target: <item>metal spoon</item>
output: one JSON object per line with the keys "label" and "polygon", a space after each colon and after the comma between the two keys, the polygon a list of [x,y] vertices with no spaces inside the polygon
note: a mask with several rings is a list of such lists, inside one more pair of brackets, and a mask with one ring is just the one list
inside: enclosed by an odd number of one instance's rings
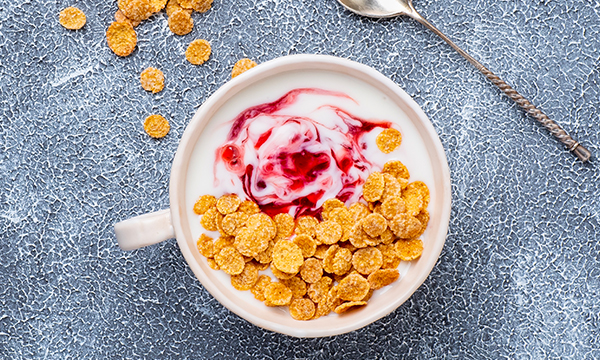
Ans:
{"label": "metal spoon", "polygon": [[543,113],[510,86],[459,47],[415,10],[412,4],[412,0],[338,0],[344,7],[353,12],[360,15],[369,17],[382,18],[392,17],[400,15],[406,15],[421,23],[445,41],[479,70],[494,84],[541,124],[583,162],[589,160],[591,155],[590,151],[576,141],[561,128],[557,123],[550,119]]}

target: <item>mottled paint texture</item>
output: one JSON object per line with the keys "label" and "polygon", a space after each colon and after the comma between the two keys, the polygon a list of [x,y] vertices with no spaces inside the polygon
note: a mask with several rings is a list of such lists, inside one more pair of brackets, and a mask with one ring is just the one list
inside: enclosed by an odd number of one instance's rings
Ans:
{"label": "mottled paint texture", "polygon": [[[169,32],[165,14],[156,15],[138,27],[138,49],[128,58],[118,58],[107,47],[104,33],[117,8],[116,1],[46,0],[14,1],[0,0],[0,325],[0,359],[181,359],[185,358],[426,359],[600,359],[600,173],[597,160],[583,166],[537,124],[440,39],[410,19],[371,20],[346,12],[333,0],[309,1],[291,0],[215,0],[212,11],[193,15],[195,29],[182,38]],[[186,124],[202,102],[230,78],[232,65],[243,56],[260,62],[293,53],[333,54],[367,64],[387,75],[408,92],[424,110],[439,133],[451,167],[453,204],[449,235],[439,261],[423,286],[394,313],[356,332],[332,338],[295,339],[259,329],[229,312],[207,293],[188,268],[174,240],[129,253],[118,249],[112,228],[114,222],[167,207],[170,164]],[[415,0],[415,6],[433,23],[533,102],[599,155],[600,7],[599,0]],[[214,53],[203,66],[191,66],[183,56],[188,43],[197,37],[209,40]],[[151,139],[143,132],[143,120],[151,113],[161,113],[171,122],[171,132],[162,140]],[[150,65],[165,72],[165,91],[153,95],[141,89],[138,74]],[[73,4],[87,14],[88,23],[80,31],[68,31],[58,23],[58,12]]]}

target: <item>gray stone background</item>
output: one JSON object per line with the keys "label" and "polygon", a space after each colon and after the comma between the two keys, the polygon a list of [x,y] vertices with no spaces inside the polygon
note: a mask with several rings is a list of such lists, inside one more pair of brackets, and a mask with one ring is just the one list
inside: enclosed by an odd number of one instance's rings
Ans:
{"label": "gray stone background", "polygon": [[[176,359],[191,358],[422,359],[445,358],[474,359],[600,359],[600,172],[597,159],[584,166],[454,51],[419,24],[407,18],[380,20],[360,18],[342,9],[334,0],[215,0],[213,9],[205,14],[194,13],[195,29],[183,38],[170,33],[164,12],[138,26],[138,48],[129,58],[118,58],[107,47],[104,33],[116,9],[116,1],[46,0],[0,1],[0,359]],[[297,339],[262,330],[230,313],[202,287],[188,268],[174,240],[129,253],[118,249],[112,227],[119,220],[167,207],[170,164],[186,124],[203,101],[229,79],[232,65],[243,56],[262,62],[293,53],[315,53],[342,56],[374,67],[403,87],[429,115],[443,143],[451,169],[453,205],[449,234],[439,261],[422,287],[392,314],[360,330],[334,338]],[[600,1],[591,0],[415,0],[415,6],[434,24],[533,102],[598,155],[600,92]],[[140,89],[139,73],[149,65],[163,69],[166,77],[166,90],[154,96]],[[194,67],[184,60],[184,50],[195,37],[209,40],[214,51],[209,62]],[[86,12],[89,21],[81,31],[69,31],[58,25],[58,11],[73,4]],[[171,132],[162,140],[153,140],[143,132],[142,121],[150,113],[162,113],[172,124]]]}

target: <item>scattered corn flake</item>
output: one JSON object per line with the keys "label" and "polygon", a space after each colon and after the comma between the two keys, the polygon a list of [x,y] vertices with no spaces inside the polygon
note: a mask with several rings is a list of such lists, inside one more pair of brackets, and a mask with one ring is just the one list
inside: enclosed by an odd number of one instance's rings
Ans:
{"label": "scattered corn flake", "polygon": [[249,200],[245,200],[241,202],[241,203],[238,210],[249,215],[253,215],[259,213],[260,209],[258,205],[253,201]]}
{"label": "scattered corn flake", "polygon": [[283,272],[289,273],[297,273],[304,260],[301,249],[297,245],[292,242],[284,240],[280,240],[275,243],[272,255],[273,259],[272,263],[274,267]]}
{"label": "scattered corn flake", "polygon": [[406,207],[403,199],[399,196],[391,196],[386,198],[381,204],[380,212],[386,219],[391,220],[398,214],[406,212]]}
{"label": "scattered corn flake", "polygon": [[381,252],[377,249],[372,247],[367,247],[369,248],[360,249],[355,252],[352,257],[352,265],[359,273],[364,275],[368,275],[380,269],[383,264],[383,257]]}
{"label": "scattered corn flake", "polygon": [[290,214],[286,213],[281,213],[274,216],[273,219],[276,225],[277,231],[275,238],[277,240],[287,240],[293,233],[295,225],[294,219]]}
{"label": "scattered corn flake", "polygon": [[367,206],[365,204],[361,203],[353,203],[349,208],[350,213],[355,222],[356,222],[370,214],[371,212]]}
{"label": "scattered corn flake", "polygon": [[261,301],[265,301],[265,297],[264,295],[266,287],[270,284],[271,284],[271,278],[267,275],[259,275],[258,279],[254,285],[250,290],[251,292],[257,300]]}
{"label": "scattered corn flake", "polygon": [[155,13],[159,12],[164,9],[167,3],[167,0],[150,0],[150,6],[153,13]]}
{"label": "scattered corn flake", "polygon": [[215,255],[219,252],[225,247],[234,246],[234,238],[229,236],[220,236],[214,243],[213,247],[214,249],[214,253]]}
{"label": "scattered corn flake", "polygon": [[384,233],[380,235],[379,240],[380,238],[380,244],[384,244],[388,245],[391,244],[397,239],[392,230],[388,227],[384,232]]}
{"label": "scattered corn flake", "polygon": [[335,198],[330,198],[332,199],[327,199],[322,205],[321,210],[322,208],[321,216],[323,220],[330,220],[329,217],[329,213],[332,209],[340,207],[345,207],[345,204],[341,201],[340,200]]}
{"label": "scattered corn flake", "polygon": [[271,217],[266,214],[262,213],[251,215],[248,219],[247,224],[248,228],[252,229],[258,236],[266,237],[270,240],[274,239],[277,233],[277,228],[276,224]]}
{"label": "scattered corn flake", "polygon": [[199,197],[199,198],[194,205],[193,209],[195,213],[199,215],[203,215],[208,209],[216,205],[216,199],[214,196],[210,195],[204,195]]}
{"label": "scattered corn flake", "polygon": [[186,59],[192,64],[196,65],[200,65],[207,61],[211,54],[211,47],[207,40],[201,39],[197,39],[192,41],[188,47],[185,53]]}
{"label": "scattered corn flake", "polygon": [[376,143],[378,147],[383,153],[388,154],[392,152],[400,146],[402,141],[402,135],[397,129],[389,128],[384,130],[378,135],[376,139]]}
{"label": "scattered corn flake", "polygon": [[264,294],[265,298],[265,304],[268,306],[285,306],[289,304],[292,298],[292,291],[288,287],[278,281],[277,283],[272,283],[266,286]]}
{"label": "scattered corn flake", "polygon": [[324,245],[317,245],[317,247],[314,255],[313,256],[318,259],[323,260],[325,257],[326,253],[330,246],[328,245],[322,244]]}
{"label": "scattered corn flake", "polygon": [[368,277],[368,281],[369,285],[372,290],[376,290],[388,285],[389,285],[395,281],[399,278],[399,271],[396,269],[381,269],[371,273]]}
{"label": "scattered corn flake", "polygon": [[168,18],[168,24],[171,31],[175,34],[180,36],[185,35],[189,33],[193,30],[194,23],[189,12],[182,9],[180,10],[175,10]]}
{"label": "scattered corn flake", "polygon": [[153,67],[149,67],[141,73],[140,78],[141,85],[144,90],[149,91],[153,93],[157,93],[163,90],[164,86],[164,75],[162,71]]}
{"label": "scattered corn flake", "polygon": [[310,284],[308,288],[307,293],[310,299],[317,303],[321,303],[327,300],[328,294],[333,284],[333,280],[329,277],[323,275],[317,282]]}
{"label": "scattered corn flake", "polygon": [[296,221],[296,226],[294,231],[296,235],[304,234],[308,235],[314,238],[316,235],[316,228],[319,222],[315,217],[311,216],[300,216]]}
{"label": "scattered corn flake", "polygon": [[423,249],[423,241],[419,238],[415,238],[407,240],[399,240],[395,243],[395,247],[396,251],[401,259],[401,260],[405,261],[409,261],[417,259],[422,255]]}
{"label": "scattered corn flake", "polygon": [[426,229],[429,221],[429,213],[426,209],[422,209],[420,213],[415,216],[421,223],[421,228],[417,234],[413,237],[417,237],[422,235]]}
{"label": "scattered corn flake", "polygon": [[113,22],[107,30],[106,35],[109,48],[118,56],[125,57],[131,54],[135,49],[137,42],[137,36],[131,24],[126,22]]}
{"label": "scattered corn flake", "polygon": [[327,220],[317,224],[315,233],[318,244],[324,244],[329,245],[334,244],[341,240],[343,234],[343,230],[341,225],[331,220]]}
{"label": "scattered corn flake", "polygon": [[249,290],[255,285],[258,280],[258,270],[255,265],[251,262],[247,262],[243,270],[240,274],[231,276],[231,283],[234,288],[240,291],[244,291]]}
{"label": "scattered corn flake", "polygon": [[235,212],[228,214],[224,217],[221,225],[223,230],[227,235],[236,236],[239,231],[244,227],[248,219],[248,215],[246,213],[238,212]]}
{"label": "scattered corn flake", "polygon": [[367,294],[369,290],[370,286],[368,281],[364,277],[359,274],[350,274],[341,280],[337,286],[338,290],[337,294],[340,299],[348,301],[361,301]]}
{"label": "scattered corn flake", "polygon": [[59,17],[59,21],[61,25],[67,29],[72,30],[76,30],[81,29],[85,25],[86,21],[86,17],[84,13],[79,9],[75,7],[68,7],[60,12]]}
{"label": "scattered corn flake", "polygon": [[213,0],[192,0],[191,3],[193,10],[198,11],[196,12],[204,13],[208,11],[211,7],[213,2]]}
{"label": "scattered corn flake", "polygon": [[369,236],[373,237],[377,237],[381,235],[387,228],[387,221],[385,217],[381,215],[376,213],[372,213],[367,216],[362,222],[363,229]]}
{"label": "scattered corn flake", "polygon": [[315,258],[306,259],[300,269],[300,275],[303,280],[307,283],[311,284],[315,283],[321,279],[323,275],[323,270],[321,261]]}
{"label": "scattered corn flake", "polygon": [[316,248],[317,245],[313,239],[313,238],[307,235],[303,234],[294,237],[293,241],[301,250],[304,257],[304,258],[308,258],[314,255]]}
{"label": "scattered corn flake", "polygon": [[235,248],[231,246],[227,246],[216,253],[214,258],[221,270],[228,274],[232,275],[236,275],[241,273],[245,266],[245,262],[243,257]]}
{"label": "scattered corn flake", "polygon": [[378,201],[381,197],[385,188],[385,182],[382,173],[378,172],[374,172],[369,175],[363,187],[363,197],[366,201],[371,202]]}
{"label": "scattered corn flake", "polygon": [[340,276],[346,274],[351,270],[352,265],[352,261],[353,253],[348,249],[340,247],[336,252],[333,260],[332,265],[333,273]]}
{"label": "scattered corn flake", "polygon": [[201,224],[206,230],[211,231],[216,231],[218,230],[216,224],[216,218],[219,213],[216,207],[210,207],[209,209],[205,211],[200,220]]}
{"label": "scattered corn flake", "polygon": [[136,21],[140,21],[148,19],[152,15],[153,11],[150,1],[146,0],[118,0],[118,7],[125,16],[130,19]]}
{"label": "scattered corn flake", "polygon": [[354,308],[366,305],[368,303],[365,301],[352,301],[350,302],[345,302],[335,308],[333,311],[338,314],[341,314],[345,312]]}
{"label": "scattered corn flake", "polygon": [[179,5],[183,8],[188,9],[193,9],[192,5],[192,1],[194,0],[177,0]]}
{"label": "scattered corn flake", "polygon": [[141,21],[132,20],[126,17],[121,10],[117,10],[114,15],[115,21],[120,22],[127,22],[131,24],[134,28],[138,26],[141,22]]}
{"label": "scattered corn flake", "polygon": [[253,257],[257,256],[268,248],[270,239],[250,228],[245,227],[240,229],[235,237],[234,244],[235,247],[242,255],[254,258]]}
{"label": "scattered corn flake", "polygon": [[400,181],[400,179],[409,180],[410,176],[409,172],[405,165],[399,160],[389,160],[384,166],[382,172],[391,174],[395,177]]}
{"label": "scattered corn flake", "polygon": [[389,226],[396,236],[402,239],[407,239],[415,237],[422,228],[422,224],[418,219],[413,216],[406,214],[398,214],[391,222],[390,220]]}
{"label": "scattered corn flake", "polygon": [[276,277],[281,280],[286,280],[296,276],[297,273],[286,273],[279,270],[271,263],[271,270],[275,277]]}
{"label": "scattered corn flake", "polygon": [[212,258],[214,255],[214,249],[213,238],[210,237],[205,234],[201,234],[197,242],[197,247],[200,253],[204,256],[208,258]]}
{"label": "scattered corn flake", "polygon": [[298,276],[294,276],[294,277],[285,280],[281,280],[281,282],[287,286],[292,292],[292,297],[295,298],[301,298],[306,294],[307,290],[307,286],[305,282],[299,277]]}
{"label": "scattered corn flake", "polygon": [[170,127],[169,123],[163,116],[159,115],[151,115],[146,118],[144,125],[144,129],[146,133],[150,136],[154,138],[162,138],[168,134]]}
{"label": "scattered corn flake", "polygon": [[309,299],[293,299],[290,304],[289,307],[290,314],[294,319],[299,320],[304,320],[302,321],[311,320],[314,316],[316,311],[315,304]]}
{"label": "scattered corn flake", "polygon": [[207,262],[209,267],[214,270],[216,271],[220,270],[220,268],[216,261],[215,262],[214,258],[207,258]]}
{"label": "scattered corn flake", "polygon": [[243,59],[238,60],[233,67],[231,77],[234,78],[256,66],[257,66],[257,63],[247,58],[243,58]]}
{"label": "scattered corn flake", "polygon": [[274,242],[271,240],[268,244],[267,249],[261,252],[254,257],[258,262],[267,266],[271,263],[272,259],[272,251],[274,246]]}
{"label": "scattered corn flake", "polygon": [[221,214],[225,215],[230,214],[236,211],[241,203],[241,199],[235,194],[229,194],[223,196],[217,200],[217,204],[216,205],[217,209]]}

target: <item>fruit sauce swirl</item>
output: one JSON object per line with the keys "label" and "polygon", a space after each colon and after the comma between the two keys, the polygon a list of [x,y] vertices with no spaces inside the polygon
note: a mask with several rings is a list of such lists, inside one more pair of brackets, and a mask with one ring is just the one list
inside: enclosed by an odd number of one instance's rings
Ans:
{"label": "fruit sauce swirl", "polygon": [[348,101],[357,104],[355,100],[343,93],[311,88],[301,88],[290,91],[276,101],[248,108],[226,125],[230,127],[226,142],[217,148],[215,166],[215,185],[224,184],[226,188],[233,189],[241,187],[248,198],[256,202],[264,212],[272,216],[282,212],[287,212],[294,216],[307,215],[319,216],[320,206],[326,200],[334,197],[344,201],[358,201],[362,185],[375,166],[363,153],[369,146],[363,136],[372,131],[391,127],[393,123],[386,121],[361,119],[336,105]]}

